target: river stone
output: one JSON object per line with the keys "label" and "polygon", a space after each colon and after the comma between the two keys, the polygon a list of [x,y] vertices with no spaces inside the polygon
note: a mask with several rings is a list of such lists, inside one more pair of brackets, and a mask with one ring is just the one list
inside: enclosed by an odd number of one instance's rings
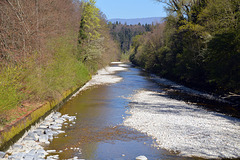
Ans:
{"label": "river stone", "polygon": [[61,113],[58,114],[55,114],[51,117],[55,120],[57,119],[60,118],[61,114]]}
{"label": "river stone", "polygon": [[55,122],[59,124],[62,124],[64,121],[61,119],[56,119]]}
{"label": "river stone", "polygon": [[69,116],[66,114],[61,117],[67,119]]}
{"label": "river stone", "polygon": [[53,139],[53,134],[47,134],[48,138],[48,139],[52,141]]}
{"label": "river stone", "polygon": [[74,121],[75,120],[75,116],[73,116],[69,118],[69,121]]}
{"label": "river stone", "polygon": [[51,122],[47,121],[46,121],[41,124],[43,125],[50,126],[51,124]]}
{"label": "river stone", "polygon": [[39,138],[39,142],[46,143],[48,140],[48,135],[40,135]]}
{"label": "river stone", "polygon": [[50,141],[46,141],[45,143],[46,145],[50,145]]}
{"label": "river stone", "polygon": [[49,117],[45,118],[46,123],[50,123],[54,121],[52,117]]}
{"label": "river stone", "polygon": [[22,144],[25,145],[31,146],[35,145],[35,141],[31,139],[27,139],[23,141]]}
{"label": "river stone", "polygon": [[62,123],[56,123],[55,126],[60,127],[62,127]]}
{"label": "river stone", "polygon": [[37,150],[33,149],[29,151],[28,154],[33,155],[35,155],[37,152]]}
{"label": "river stone", "polygon": [[66,119],[62,117],[58,119],[62,120],[64,123],[66,120]]}
{"label": "river stone", "polygon": [[24,147],[21,145],[14,144],[12,147],[12,149],[17,150],[18,149],[22,149]]}
{"label": "river stone", "polygon": [[44,130],[40,129],[37,129],[32,132],[35,133],[39,135],[39,136],[43,134]]}
{"label": "river stone", "polygon": [[56,153],[56,150],[47,150],[47,153]]}
{"label": "river stone", "polygon": [[55,125],[51,125],[49,128],[56,130],[60,130],[62,127]]}
{"label": "river stone", "polygon": [[38,127],[41,129],[45,129],[50,127],[46,125],[45,124],[44,126],[43,124]]}
{"label": "river stone", "polygon": [[28,154],[24,156],[24,160],[35,160],[33,159],[38,158],[34,155],[30,155]]}
{"label": "river stone", "polygon": [[39,137],[37,133],[29,132],[27,137],[29,137],[33,139],[34,141],[38,141]]}
{"label": "river stone", "polygon": [[65,131],[60,130],[57,131],[58,133],[59,134],[65,133]]}
{"label": "river stone", "polygon": [[37,154],[39,158],[43,158],[48,154],[45,150],[41,149],[40,149],[38,150],[37,150],[36,154]]}
{"label": "river stone", "polygon": [[136,160],[148,160],[147,157],[146,157],[142,155],[137,157],[136,156]]}
{"label": "river stone", "polygon": [[48,155],[47,160],[51,160],[54,159],[52,160],[59,159],[59,155],[51,155],[53,156],[49,156]]}
{"label": "river stone", "polygon": [[17,153],[15,154],[14,154],[8,157],[8,159],[13,160],[18,160],[19,159],[20,160],[21,158],[22,160],[25,155],[25,153]]}
{"label": "river stone", "polygon": [[28,136],[24,138],[23,141],[33,140],[34,141],[38,141],[33,138],[33,137]]}
{"label": "river stone", "polygon": [[0,151],[0,158],[4,158],[6,154],[5,152]]}
{"label": "river stone", "polygon": [[53,135],[55,136],[59,134],[57,131],[52,131]]}

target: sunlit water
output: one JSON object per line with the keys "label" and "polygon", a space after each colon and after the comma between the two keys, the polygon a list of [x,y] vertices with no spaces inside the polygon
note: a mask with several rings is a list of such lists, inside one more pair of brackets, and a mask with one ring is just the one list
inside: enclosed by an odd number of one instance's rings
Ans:
{"label": "sunlit water", "polygon": [[[214,138],[213,134],[217,133],[218,141],[226,141],[230,135],[231,139],[229,146],[224,146],[222,150],[235,145],[232,152],[239,151],[235,149],[239,146],[239,141],[234,141],[240,139],[238,132],[239,130],[239,120],[229,118],[197,108],[193,104],[209,105],[199,100],[189,102],[190,96],[186,96],[181,99],[181,94],[173,94],[172,90],[167,86],[156,81],[149,75],[143,72],[139,69],[122,64],[115,64],[114,66],[127,68],[127,70],[115,73],[122,78],[120,82],[106,85],[107,84],[98,83],[91,85],[86,89],[82,90],[58,110],[63,114],[67,114],[71,116],[76,116],[76,120],[74,124],[67,124],[63,126],[64,133],[53,139],[50,145],[45,147],[46,150],[56,150],[55,154],[59,155],[60,159],[69,159],[75,157],[82,159],[133,159],[140,155],[145,155],[149,160],[154,159],[201,159],[188,157],[193,156],[209,158],[206,154],[214,155],[218,154],[219,146],[215,146],[223,143],[213,141],[217,145],[207,142]],[[201,150],[200,149],[206,145],[210,146]],[[229,124],[232,124],[231,129],[227,128]],[[195,148],[199,146],[199,153]],[[188,103],[183,102],[186,98]],[[221,131],[226,131],[222,135]],[[211,153],[207,152],[210,148]],[[116,80],[117,77],[111,77]],[[231,131],[227,134],[227,130]],[[191,137],[189,141],[187,137]]]}

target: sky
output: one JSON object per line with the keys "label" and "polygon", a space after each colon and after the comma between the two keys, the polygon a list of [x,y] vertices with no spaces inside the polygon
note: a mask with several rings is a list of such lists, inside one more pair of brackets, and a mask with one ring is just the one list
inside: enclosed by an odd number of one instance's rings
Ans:
{"label": "sky", "polygon": [[166,17],[166,12],[165,12],[163,4],[155,1],[156,0],[96,0],[96,5],[107,17],[107,19],[120,18],[126,19],[137,18],[160,17]]}

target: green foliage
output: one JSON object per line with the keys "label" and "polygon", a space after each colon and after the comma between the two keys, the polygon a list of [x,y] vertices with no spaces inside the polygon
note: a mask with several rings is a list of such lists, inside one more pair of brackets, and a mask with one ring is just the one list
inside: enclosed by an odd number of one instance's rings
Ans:
{"label": "green foliage", "polygon": [[213,37],[213,38],[208,44],[209,53],[207,61],[207,69],[209,72],[209,81],[212,83],[217,83],[218,86],[223,86],[226,88],[230,88],[231,90],[235,90],[239,92],[240,78],[240,54],[239,45],[240,40],[239,35],[238,35],[234,32],[230,32],[228,33],[218,34]]}
{"label": "green foliage", "polygon": [[85,66],[79,61],[77,59],[75,55],[76,51],[75,46],[71,42],[71,37],[60,38],[55,40],[51,42],[50,46],[54,52],[52,59],[46,65],[42,65],[33,67],[27,72],[27,76],[26,78],[28,89],[31,93],[32,98],[40,100],[50,99],[58,97],[62,93],[66,90],[76,86],[80,86],[84,84],[90,78],[89,73]]}
{"label": "green foliage", "polygon": [[89,43],[84,46],[85,50],[86,51],[82,52],[82,58],[84,63],[88,68],[91,73],[95,72],[99,67],[99,63],[101,63],[102,57],[101,57],[104,51],[103,43],[103,39],[101,38],[98,39]]}
{"label": "green foliage", "polygon": [[1,67],[0,78],[0,114],[3,114],[4,112],[9,110],[19,105],[19,104],[24,97],[23,91],[22,93],[21,91],[22,87],[23,87],[21,83],[22,77],[23,68],[19,66],[7,66],[2,68]]}
{"label": "green foliage", "polygon": [[111,61],[116,59],[117,51],[117,47],[110,36],[108,25],[106,23],[105,15],[101,13],[99,9],[95,6],[95,0],[90,0],[82,3],[82,9],[83,11],[81,19],[79,32],[78,39],[78,59],[82,62],[83,62],[90,72],[92,73],[96,72],[97,69],[104,66],[110,62]]}
{"label": "green foliage", "polygon": [[227,32],[231,29],[236,28],[239,22],[239,17],[236,16],[239,15],[239,11],[240,7],[239,8],[240,2],[236,0],[209,0],[206,6],[199,15],[199,24],[203,25],[205,27],[206,31],[210,32],[212,34],[217,34],[225,32]]}
{"label": "green foliage", "polygon": [[114,39],[115,40],[120,43],[119,44],[121,49],[121,52],[124,54],[128,52],[129,52],[131,46],[133,42],[133,38],[137,35],[141,35],[152,30],[152,25],[148,24],[143,25],[137,24],[139,25],[126,25],[120,24],[117,22],[115,23],[110,23],[109,26],[111,30],[111,33]]}
{"label": "green foliage", "polygon": [[100,36],[100,32],[99,34],[98,30],[100,27],[99,9],[96,7],[95,6],[95,0],[90,0],[87,2],[82,2],[82,9],[83,11],[80,24],[79,37],[79,44],[81,44],[85,42],[86,41],[87,43],[94,40],[98,39]]}
{"label": "green foliage", "polygon": [[204,85],[212,87],[218,91],[224,91],[240,92],[240,69],[239,71],[240,53],[240,1],[236,0],[202,0],[196,1],[192,0],[188,1],[182,0],[156,0],[167,4],[168,16],[166,19],[165,26],[163,34],[157,34],[160,33],[157,29],[153,30],[153,35],[148,33],[140,37],[134,37],[132,46],[130,60],[134,63],[141,66],[150,71],[172,79],[200,87]]}

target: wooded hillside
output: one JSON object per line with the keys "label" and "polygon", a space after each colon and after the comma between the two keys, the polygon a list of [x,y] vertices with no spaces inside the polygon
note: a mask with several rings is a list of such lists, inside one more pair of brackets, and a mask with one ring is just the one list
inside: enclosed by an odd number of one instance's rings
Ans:
{"label": "wooded hillside", "polygon": [[118,47],[112,39],[106,21],[104,14],[95,6],[95,1],[61,0],[2,0],[0,3],[0,88],[0,123],[4,125],[27,112],[43,102],[47,100],[54,99],[70,88],[83,85],[97,69],[104,66],[118,57]]}
{"label": "wooded hillside", "polygon": [[167,9],[168,15],[164,24],[156,25],[152,33],[148,33],[141,36],[135,36],[131,51],[131,61],[136,64],[141,66],[147,70],[176,81],[196,86],[205,90],[214,90],[218,92],[240,92],[240,8],[240,0],[191,0],[187,1],[183,0],[156,0],[158,1],[167,4]]}

